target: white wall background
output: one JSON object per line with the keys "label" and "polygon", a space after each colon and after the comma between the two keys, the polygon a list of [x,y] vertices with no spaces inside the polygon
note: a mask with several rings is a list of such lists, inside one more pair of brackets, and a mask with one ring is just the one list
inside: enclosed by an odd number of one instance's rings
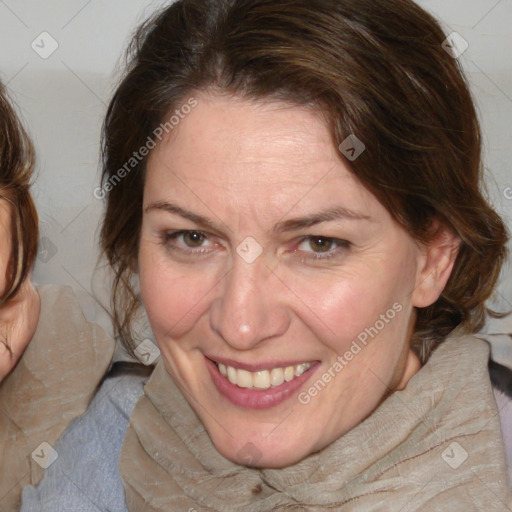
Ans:
{"label": "white wall background", "polygon": [[[96,240],[102,203],[93,197],[93,190],[98,184],[99,139],[101,122],[110,96],[119,73],[119,60],[134,28],[164,1],[125,0],[0,0],[0,75],[15,99],[36,146],[38,156],[37,175],[34,192],[40,215],[43,241],[34,276],[38,283],[68,283],[85,295],[91,288],[91,276],[97,260]],[[468,41],[469,47],[461,59],[468,73],[479,107],[485,135],[485,161],[488,172],[489,192],[496,207],[512,225],[512,51],[512,0],[420,0],[420,4],[442,20],[448,32],[457,31]],[[512,276],[509,268],[503,276],[498,297],[502,307],[512,308]],[[30,47],[34,39],[41,52],[48,52],[54,43],[59,47],[45,60]],[[56,43],[47,36],[37,37],[46,31]]]}

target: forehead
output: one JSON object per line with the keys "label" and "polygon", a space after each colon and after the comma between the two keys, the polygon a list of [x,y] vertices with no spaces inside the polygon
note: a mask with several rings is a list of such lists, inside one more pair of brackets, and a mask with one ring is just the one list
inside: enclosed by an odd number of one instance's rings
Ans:
{"label": "forehead", "polygon": [[[239,97],[203,93],[196,96],[197,106],[181,119],[159,147],[171,149],[174,157],[191,159],[195,157],[201,158],[209,155],[228,159],[232,165],[236,160],[252,167],[267,162],[271,165],[284,160],[307,164],[318,159],[331,157],[335,149],[327,127],[319,115],[310,108],[295,106],[275,100],[250,100]],[[219,161],[210,161],[214,165]]]}
{"label": "forehead", "polygon": [[210,204],[221,201],[224,207],[229,203],[239,210],[244,207],[251,209],[268,207],[277,213],[295,204],[299,207],[316,208],[324,203],[337,203],[330,206],[372,209],[376,200],[355,178],[333,142],[330,130],[321,116],[311,108],[294,106],[280,101],[255,101],[229,96],[222,96],[204,93],[195,95],[197,106],[181,118],[179,123],[150,155],[147,168],[145,195],[148,200],[166,200],[165,195],[187,198],[187,202]]}

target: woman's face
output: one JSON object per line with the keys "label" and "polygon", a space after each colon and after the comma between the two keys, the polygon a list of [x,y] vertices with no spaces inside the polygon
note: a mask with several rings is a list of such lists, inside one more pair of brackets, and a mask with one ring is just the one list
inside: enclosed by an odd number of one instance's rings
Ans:
{"label": "woman's face", "polygon": [[426,252],[391,217],[385,208],[353,176],[334,145],[326,125],[313,111],[277,102],[257,102],[205,93],[194,95],[199,103],[149,155],[144,194],[144,209],[139,258],[140,282],[143,301],[166,367],[198,415],[219,452],[232,461],[262,467],[288,466],[325,447],[367,417],[390,391],[402,387],[419,368],[419,361],[408,347],[415,307],[426,297],[421,291],[425,278]]}

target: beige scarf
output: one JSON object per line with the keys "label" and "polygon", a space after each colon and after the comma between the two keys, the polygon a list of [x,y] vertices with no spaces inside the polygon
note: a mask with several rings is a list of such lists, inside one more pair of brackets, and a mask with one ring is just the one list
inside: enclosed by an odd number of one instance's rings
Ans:
{"label": "beige scarf", "polygon": [[185,512],[270,511],[318,511],[323,510],[368,511],[501,511],[512,510],[512,495],[507,483],[507,473],[498,413],[487,370],[489,347],[486,342],[471,336],[450,338],[438,348],[424,367],[410,381],[405,390],[394,393],[367,419],[319,453],[311,455],[294,465],[281,470],[251,469],[231,463],[217,452],[203,426],[176,386],[160,361],[132,415],[120,459],[120,470],[124,481],[127,506],[131,512],[181,511]]}

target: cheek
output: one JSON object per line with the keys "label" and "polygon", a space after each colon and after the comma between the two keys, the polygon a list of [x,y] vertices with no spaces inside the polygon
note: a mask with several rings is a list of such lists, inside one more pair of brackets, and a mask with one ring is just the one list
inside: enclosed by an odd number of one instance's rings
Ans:
{"label": "cheek", "polygon": [[139,276],[141,296],[151,326],[156,336],[161,339],[161,336],[178,338],[191,329],[204,312],[209,300],[209,294],[214,285],[215,281],[208,273],[198,271],[198,269],[179,268],[171,264],[160,247],[142,242],[139,254]]}
{"label": "cheek", "polygon": [[377,259],[373,262],[352,266],[350,270],[342,270],[337,273],[329,273],[313,281],[306,278],[295,280],[294,291],[303,305],[300,315],[317,335],[339,354],[347,350],[353,340],[358,339],[363,342],[371,340],[375,337],[403,339],[407,330],[409,316],[411,312],[410,293],[415,271],[415,267],[407,254],[399,261],[390,258],[385,261]]}

